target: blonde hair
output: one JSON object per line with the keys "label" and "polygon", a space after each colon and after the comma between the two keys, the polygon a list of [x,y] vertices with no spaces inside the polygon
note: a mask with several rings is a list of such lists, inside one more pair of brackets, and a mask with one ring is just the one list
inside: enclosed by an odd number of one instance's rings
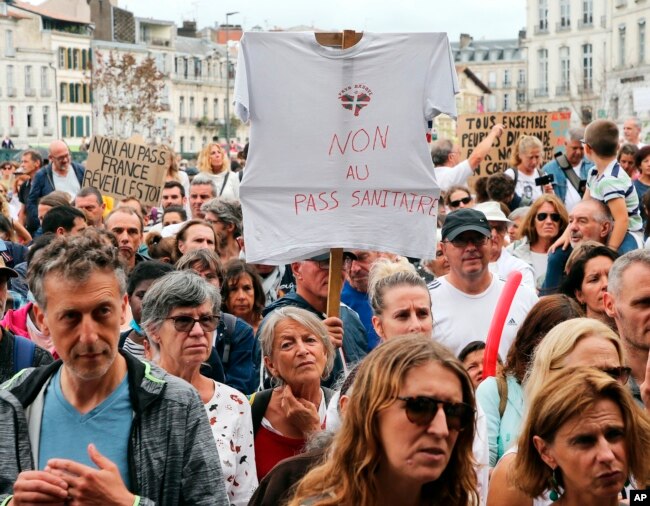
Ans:
{"label": "blonde hair", "polygon": [[421,287],[428,293],[427,285],[417,272],[414,266],[405,257],[398,257],[395,261],[385,258],[377,260],[370,269],[368,285],[368,295],[371,307],[375,315],[381,315],[384,308],[384,300],[386,291],[397,286],[408,286]]}
{"label": "blonde hair", "polygon": [[525,399],[531,400],[540,391],[547,381],[553,370],[558,370],[566,367],[565,362],[566,358],[576,347],[580,340],[589,337],[597,337],[612,343],[616,350],[621,365],[625,364],[624,352],[620,338],[610,327],[596,319],[588,318],[575,318],[560,323],[550,331],[536,348],[531,366],[524,379]]}
{"label": "blonde hair", "polygon": [[[555,374],[545,383],[532,400],[519,437],[517,454],[508,477],[512,484],[532,498],[541,496],[547,490],[563,486],[561,472],[554,472],[541,458],[533,442],[533,437],[538,436],[548,443],[552,443],[557,433],[565,423],[582,415],[600,400],[608,399],[616,404],[621,410],[625,432],[624,436],[628,466],[628,475],[633,476],[640,489],[644,487],[650,477],[650,466],[646,458],[650,451],[650,420],[647,413],[638,407],[627,387],[604,373],[592,368],[582,367],[580,368],[568,368]],[[552,482],[555,473],[556,483]]]}
{"label": "blonde hair", "polygon": [[513,146],[509,162],[512,167],[516,167],[522,163],[521,155],[530,151],[531,149],[538,148],[543,150],[543,145],[540,139],[535,136],[529,135],[521,135],[517,140]]}
{"label": "blonde hair", "polygon": [[[463,402],[475,407],[474,393],[471,381],[462,364],[448,349],[426,337],[405,336],[392,339],[374,349],[361,363],[352,387],[354,392],[350,399],[341,427],[321,464],[310,471],[298,485],[295,495],[288,505],[299,506],[308,502],[313,506],[353,505],[366,506],[380,504],[378,474],[383,451],[379,428],[379,412],[395,403],[408,373],[413,369],[433,362],[439,364],[457,377],[461,385]],[[430,504],[434,503],[459,505],[478,504],[477,484],[472,447],[476,427],[472,424],[459,434],[446,467],[438,479],[423,486],[422,497]]]}
{"label": "blonde hair", "polygon": [[181,182],[179,174],[179,167],[177,161],[177,157],[175,151],[171,147],[167,145],[163,145],[162,148],[168,152],[169,159],[169,163],[167,168],[166,175],[168,177],[175,181]]}
{"label": "blonde hair", "polygon": [[[211,174],[216,174],[227,173],[230,169],[230,160],[228,154],[220,144],[216,143],[208,143],[202,150],[198,158],[197,165],[200,172]],[[210,163],[210,151],[215,145],[221,152],[223,159],[220,171],[215,173]]]}

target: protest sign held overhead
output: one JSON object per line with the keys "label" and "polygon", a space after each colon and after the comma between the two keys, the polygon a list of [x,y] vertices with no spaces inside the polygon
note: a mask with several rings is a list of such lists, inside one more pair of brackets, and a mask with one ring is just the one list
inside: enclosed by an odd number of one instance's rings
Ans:
{"label": "protest sign held overhead", "polygon": [[[240,193],[244,215],[244,228],[247,262],[279,264],[310,257],[335,247],[389,251],[413,257],[430,256],[435,250],[435,234],[439,193],[426,140],[427,121],[442,112],[455,116],[455,96],[458,84],[446,34],[364,34],[358,43],[347,49],[324,47],[309,33],[249,33],[242,38],[235,91],[236,112],[242,120],[251,122],[250,147]],[[278,137],[293,140],[287,157],[287,147]]]}
{"label": "protest sign held overhead", "polygon": [[165,148],[158,146],[152,146],[100,136],[94,136],[90,143],[82,187],[95,187],[103,194],[119,199],[133,196],[145,205],[159,205],[170,153]]}
{"label": "protest sign held overhead", "polygon": [[570,121],[570,112],[500,112],[463,115],[459,116],[457,126],[457,135],[461,153],[461,159],[467,159],[477,145],[487,136],[494,125],[500,123],[505,126],[504,134],[494,142],[492,148],[480,165],[479,175],[489,175],[503,171],[508,167],[512,148],[521,135],[533,135],[540,139],[544,147],[542,155],[543,161],[550,161],[558,147],[563,146]]}

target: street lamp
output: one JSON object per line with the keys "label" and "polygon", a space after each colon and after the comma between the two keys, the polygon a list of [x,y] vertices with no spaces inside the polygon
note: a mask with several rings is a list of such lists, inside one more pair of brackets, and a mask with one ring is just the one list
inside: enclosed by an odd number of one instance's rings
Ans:
{"label": "street lamp", "polygon": [[232,12],[227,12],[226,15],[226,70],[227,76],[226,99],[226,107],[225,111],[226,115],[225,122],[226,142],[229,150],[230,138],[230,77],[229,54],[228,42],[229,40],[229,16],[235,15],[239,13],[237,10]]}

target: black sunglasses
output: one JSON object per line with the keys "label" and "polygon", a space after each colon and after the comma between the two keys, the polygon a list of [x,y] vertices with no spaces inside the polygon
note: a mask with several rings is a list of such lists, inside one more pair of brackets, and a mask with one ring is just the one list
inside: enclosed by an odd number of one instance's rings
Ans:
{"label": "black sunglasses", "polygon": [[478,236],[476,237],[458,238],[451,240],[446,240],[442,242],[451,243],[455,248],[463,249],[467,247],[469,243],[471,243],[478,247],[484,246],[488,242],[488,237],[484,236]]}
{"label": "black sunglasses", "polygon": [[553,222],[559,222],[561,218],[560,214],[558,213],[551,213],[541,212],[536,215],[536,219],[541,222],[545,221],[549,216]]}
{"label": "black sunglasses", "polygon": [[429,425],[438,412],[441,406],[445,415],[448,430],[453,431],[462,431],[471,425],[474,421],[474,410],[470,405],[463,403],[454,403],[443,401],[432,397],[420,396],[415,397],[398,397],[398,399],[405,402],[405,409],[407,417],[411,423],[421,426]]}
{"label": "black sunglasses", "polygon": [[458,207],[462,204],[461,203],[466,205],[470,203],[472,199],[470,196],[457,200],[452,201],[448,202],[450,207]]}
{"label": "black sunglasses", "polygon": [[186,315],[179,315],[181,316],[168,317],[164,320],[173,320],[174,328],[180,332],[190,332],[194,326],[197,321],[204,331],[214,331],[218,325],[221,318],[217,315],[207,315],[196,318]]}
{"label": "black sunglasses", "polygon": [[620,367],[604,368],[600,368],[601,371],[608,375],[612,378],[618,381],[622,384],[626,384],[628,381],[632,371],[630,367],[618,366]]}

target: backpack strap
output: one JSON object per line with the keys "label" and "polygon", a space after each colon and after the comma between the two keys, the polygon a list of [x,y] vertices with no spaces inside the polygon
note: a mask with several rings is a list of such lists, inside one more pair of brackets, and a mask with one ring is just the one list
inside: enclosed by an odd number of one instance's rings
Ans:
{"label": "backpack strap", "polygon": [[258,431],[272,395],[273,389],[267,389],[252,394],[249,399],[249,402],[251,406],[251,411],[254,433],[254,437]]}
{"label": "backpack strap", "polygon": [[14,373],[16,373],[28,367],[32,367],[34,363],[35,351],[36,346],[31,340],[15,335],[13,355]]}
{"label": "backpack strap", "polygon": [[506,408],[507,403],[508,391],[507,381],[504,377],[499,375],[495,377],[499,396],[499,418],[502,418]]}
{"label": "backpack strap", "polygon": [[237,322],[237,318],[233,315],[228,313],[222,313],[224,323],[225,327],[224,332],[224,346],[222,358],[222,363],[224,366],[228,364],[229,360],[232,342],[232,336],[234,335],[235,327]]}
{"label": "backpack strap", "polygon": [[229,178],[230,170],[228,170],[225,175],[224,180],[221,187],[219,194],[220,197],[222,195]]}

